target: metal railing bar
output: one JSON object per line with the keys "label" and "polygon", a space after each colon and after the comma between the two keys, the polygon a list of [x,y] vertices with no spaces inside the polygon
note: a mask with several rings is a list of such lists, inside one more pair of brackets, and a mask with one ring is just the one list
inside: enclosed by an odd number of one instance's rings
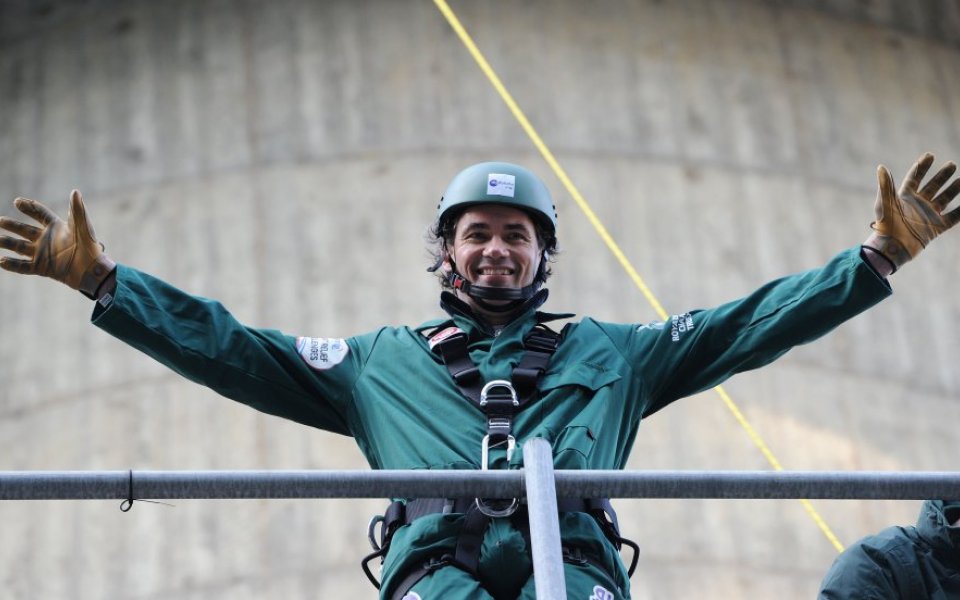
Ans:
{"label": "metal railing bar", "polygon": [[536,598],[540,600],[563,600],[567,598],[564,573],[554,472],[552,450],[550,445],[545,439],[531,439],[523,445],[525,471],[525,483],[528,501],[528,514]]}
{"label": "metal railing bar", "polygon": [[[318,470],[288,471],[133,471],[0,471],[0,500],[88,499],[184,499],[453,497],[478,496],[497,498],[526,497],[523,471],[388,470],[372,471],[338,471]],[[960,472],[806,471],[559,471],[554,472],[558,497],[753,499],[918,499],[960,497]]]}

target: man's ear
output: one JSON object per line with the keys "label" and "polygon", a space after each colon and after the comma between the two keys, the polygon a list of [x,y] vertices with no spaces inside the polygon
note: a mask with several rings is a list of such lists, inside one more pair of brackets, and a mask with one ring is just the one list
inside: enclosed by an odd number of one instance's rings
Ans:
{"label": "man's ear", "polygon": [[440,268],[443,273],[448,274],[453,271],[453,265],[452,258],[445,243],[441,249],[441,261]]}

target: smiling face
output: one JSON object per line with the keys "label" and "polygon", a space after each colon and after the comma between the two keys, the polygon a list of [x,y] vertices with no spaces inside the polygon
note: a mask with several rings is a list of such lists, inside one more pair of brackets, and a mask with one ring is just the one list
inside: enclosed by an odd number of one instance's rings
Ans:
{"label": "smiling face", "polygon": [[[532,283],[536,275],[542,253],[533,221],[525,212],[511,207],[492,204],[484,204],[469,208],[461,215],[457,222],[452,243],[448,250],[445,266],[448,270],[452,268],[451,259],[459,272],[473,285],[507,288],[522,288]],[[489,318],[489,312],[480,310],[469,296],[457,293],[462,299]]]}

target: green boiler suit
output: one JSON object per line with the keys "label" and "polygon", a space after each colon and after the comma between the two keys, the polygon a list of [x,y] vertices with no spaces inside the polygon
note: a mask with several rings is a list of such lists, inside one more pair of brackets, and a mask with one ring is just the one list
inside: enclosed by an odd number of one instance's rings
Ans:
{"label": "green boiler suit", "polygon": [[[453,326],[468,335],[469,354],[485,381],[508,378],[524,351],[523,338],[533,327],[568,315],[548,314],[532,306],[496,333],[462,310],[416,327],[385,327],[349,338],[294,337],[275,330],[248,328],[236,321],[219,302],[189,295],[151,276],[120,265],[115,293],[94,310],[94,324],[190,379],[260,411],[354,438],[373,469],[478,469],[486,421],[482,413],[462,395],[425,334]],[[714,308],[675,315],[663,322],[622,324],[586,318],[563,326],[559,345],[538,383],[539,396],[515,416],[512,430],[519,446],[508,463],[502,452],[494,466],[515,469],[523,466],[522,442],[540,436],[552,444],[556,469],[623,469],[642,419],[678,399],[715,386],[736,373],[766,365],[797,345],[811,341],[891,294],[889,286],[862,258],[858,247],[837,254],[825,266],[770,282],[746,297]],[[590,514],[561,513],[561,541],[593,558],[587,565],[566,565],[570,597],[608,599],[629,597],[629,582],[619,554]],[[483,537],[478,578],[493,597],[532,597],[531,562],[523,535],[509,518],[494,519]],[[463,514],[430,514],[398,529],[383,567],[383,597],[387,597],[407,572],[455,546]],[[444,597],[479,597],[456,567],[446,567],[431,574],[412,589],[426,600],[434,590]]]}

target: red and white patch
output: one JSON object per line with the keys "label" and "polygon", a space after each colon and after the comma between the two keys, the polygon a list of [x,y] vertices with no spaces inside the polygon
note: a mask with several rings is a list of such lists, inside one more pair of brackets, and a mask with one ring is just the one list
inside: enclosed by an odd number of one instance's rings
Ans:
{"label": "red and white patch", "polygon": [[324,338],[298,337],[296,344],[297,351],[306,363],[312,368],[318,370],[327,370],[341,363],[349,352],[349,347],[343,338]]}
{"label": "red and white patch", "polygon": [[428,342],[430,349],[433,350],[436,345],[454,335],[460,333],[465,333],[463,330],[455,326],[451,326],[440,331],[431,337]]}

